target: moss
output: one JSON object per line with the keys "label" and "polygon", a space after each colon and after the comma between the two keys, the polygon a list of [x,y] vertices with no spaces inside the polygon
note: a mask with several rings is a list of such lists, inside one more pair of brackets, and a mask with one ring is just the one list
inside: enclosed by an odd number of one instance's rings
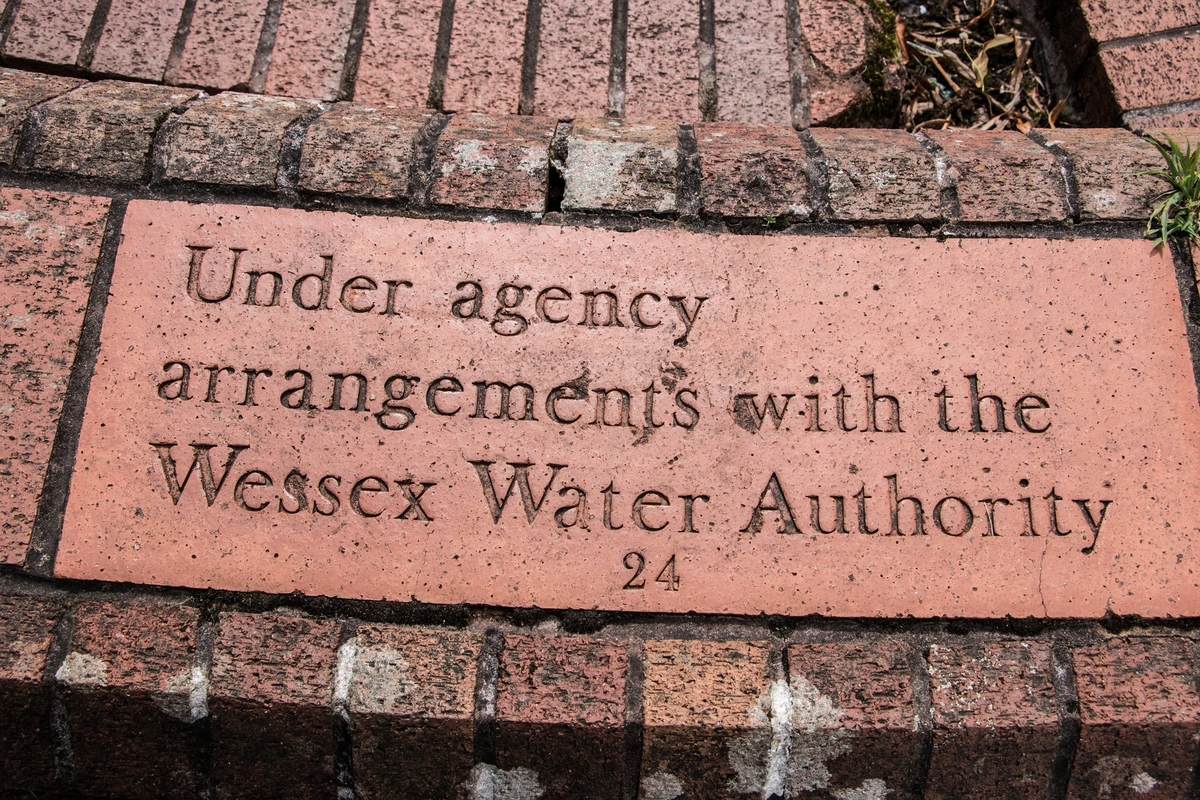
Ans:
{"label": "moss", "polygon": [[850,108],[830,121],[829,125],[835,127],[894,127],[898,124],[902,90],[896,81],[888,79],[888,67],[898,64],[900,51],[895,32],[897,15],[887,0],[865,0],[872,17],[866,57],[860,76],[868,88],[867,94]]}

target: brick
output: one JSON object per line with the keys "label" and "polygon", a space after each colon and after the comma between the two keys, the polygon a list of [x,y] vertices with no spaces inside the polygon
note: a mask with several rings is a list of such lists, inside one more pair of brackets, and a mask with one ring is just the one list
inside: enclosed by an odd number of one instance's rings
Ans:
{"label": "brick", "polygon": [[178,70],[172,82],[215,89],[248,88],[251,72],[267,9],[267,0],[197,0],[188,36],[182,54]]}
{"label": "brick", "polygon": [[1155,40],[1127,46],[1100,50],[1100,58],[1110,79],[1117,102],[1125,110],[1198,99],[1200,92],[1200,34],[1192,34]]}
{"label": "brick", "polygon": [[334,730],[330,701],[340,626],[336,621],[312,619],[280,613],[253,614],[227,613],[220,616],[212,663],[209,696],[213,743],[213,770],[217,798],[241,796],[246,787],[253,787],[255,796],[332,796],[335,791],[333,766]]}
{"label": "brick", "polygon": [[51,98],[61,95],[82,84],[82,80],[14,70],[0,70],[0,118],[0,163],[11,166],[18,146],[22,127],[29,109]]}
{"label": "brick", "polygon": [[1112,797],[1116,800],[1146,796],[1185,797],[1200,735],[1200,697],[1197,693],[1193,641],[1183,638],[1131,637],[1109,640],[1098,646],[1077,649],[1073,654],[1082,725],[1068,796],[1072,798]]}
{"label": "brick", "polygon": [[966,796],[1024,798],[1043,798],[1049,780],[1059,727],[1048,644],[1040,642],[1015,642],[1009,641],[930,646],[929,659],[934,727],[933,750],[926,790],[928,798],[960,798]]}
{"label": "brick", "polygon": [[496,767],[516,780],[535,781],[544,789],[546,799],[575,797],[616,798],[620,795],[627,656],[625,643],[584,638],[507,635],[499,667],[496,704]]}
{"label": "brick", "polygon": [[581,116],[604,116],[608,106],[608,84],[610,55],[612,2],[608,0],[544,0],[541,13],[541,25],[535,83],[535,113],[565,119]]}
{"label": "brick", "polygon": [[648,800],[655,796],[680,797],[731,798],[760,793],[771,739],[768,665],[769,645],[761,642],[724,642],[665,640],[644,642],[642,796]]}
{"label": "brick", "polygon": [[1186,0],[1145,0],[1135,3],[1122,2],[1118,0],[1081,0],[1080,5],[1091,35],[1098,42],[1147,34],[1200,24],[1200,6]]}
{"label": "brick", "polygon": [[438,0],[378,0],[371,5],[356,82],[354,99],[364,103],[395,105],[404,108],[424,108],[427,104],[442,2]]}
{"label": "brick", "polygon": [[331,100],[338,98],[356,0],[316,0],[304,3],[284,3],[266,81],[266,94]]}
{"label": "brick", "polygon": [[718,0],[715,5],[715,24],[718,119],[725,121],[791,125],[791,88],[788,61],[786,22],[783,0]]}
{"label": "brick", "polygon": [[163,142],[163,178],[182,181],[270,188],[275,188],[282,139],[288,127],[316,105],[312,102],[234,93],[224,93],[190,107],[183,115],[171,121]]}
{"label": "brick", "polygon": [[454,13],[454,27],[445,82],[444,109],[452,111],[473,111],[497,114],[516,114],[520,94],[526,3],[515,0],[457,0]]}
{"label": "brick", "polygon": [[1051,151],[1018,132],[932,131],[925,134],[944,150],[957,186],[964,222],[1010,222],[1061,221],[1066,218],[1065,191],[1061,170]]}
{"label": "brick", "polygon": [[1126,114],[1124,120],[1127,126],[1136,131],[1151,131],[1165,129],[1200,129],[1200,108],[1185,111],[1153,113],[1145,113],[1141,112]]}
{"label": "brick", "polygon": [[148,4],[141,0],[113,0],[91,65],[94,72],[161,82],[177,29],[185,0],[163,0]]}
{"label": "brick", "polygon": [[82,604],[75,612],[75,625],[68,652],[55,677],[65,688],[73,760],[78,790],[86,794],[150,797],[197,797],[197,778],[188,740],[189,725],[206,714],[202,706],[192,706],[191,692],[202,683],[192,674],[198,619],[196,609],[177,606],[91,602]]}
{"label": "brick", "polygon": [[814,128],[809,132],[825,157],[829,178],[830,205],[833,218],[840,221],[871,220],[875,221],[898,220],[932,221],[941,218],[940,193],[934,161],[923,146],[910,135],[900,131]]}
{"label": "brick", "polygon": [[555,130],[555,121],[542,117],[489,117],[476,114],[457,114],[438,140],[429,199],[434,204],[540,212],[545,210],[549,163],[549,149]]}
{"label": "brick", "polygon": [[695,125],[701,174],[701,208],[704,215],[748,218],[759,217],[809,217],[813,214],[814,205],[805,171],[807,159],[804,147],[793,129],[726,123],[702,123]]}
{"label": "brick", "polygon": [[1081,219],[1090,220],[1125,219],[1146,219],[1153,199],[1166,184],[1151,176],[1139,176],[1137,172],[1162,167],[1162,159],[1155,147],[1140,137],[1119,129],[1062,129],[1040,134],[1046,145],[1056,147],[1067,155],[1077,184]]}
{"label": "brick", "polygon": [[196,96],[197,92],[166,87],[114,81],[100,81],[49,102],[45,108],[46,115],[33,164],[36,169],[133,182],[144,182],[150,177],[150,153],[155,132],[171,110]]}
{"label": "brick", "polygon": [[11,188],[0,190],[0,264],[0,430],[0,471],[5,499],[0,516],[0,563],[23,564],[78,341],[109,204],[107,199]]}
{"label": "brick", "polygon": [[676,125],[664,123],[635,123],[612,119],[584,118],[575,120],[568,142],[568,156],[564,173],[565,189],[562,207],[571,210],[615,210],[667,213],[675,210],[678,161],[678,133]]}
{"label": "brick", "polygon": [[699,120],[699,59],[697,48],[699,33],[699,11],[697,0],[630,0],[628,11],[626,78],[624,116],[633,120],[662,119],[680,122]]}
{"label": "brick", "polygon": [[51,711],[48,693],[43,689],[43,678],[54,625],[60,613],[52,602],[37,597],[0,594],[0,705],[5,711],[0,717],[0,774],[4,774],[6,790],[42,791],[53,788],[55,772],[54,755],[55,739],[51,725]]}
{"label": "brick", "polygon": [[74,65],[91,20],[97,0],[44,0],[40,2],[23,2],[19,4],[5,48],[5,56],[52,64]]}
{"label": "brick", "polygon": [[406,196],[418,134],[430,118],[431,114],[386,108],[378,109],[363,105],[338,103],[320,116],[309,128],[302,146],[299,187],[308,191],[345,194],[383,199]]}
{"label": "brick", "polygon": [[871,23],[870,12],[862,0],[800,0],[799,9],[801,35],[810,55],[807,64],[811,124],[826,124],[847,110],[867,91],[867,87],[858,74],[867,56]]}
{"label": "brick", "polygon": [[356,774],[356,789],[363,800],[396,797],[451,797],[469,780],[473,764],[473,714],[476,671],[483,640],[479,634],[364,624],[358,628],[348,704],[354,727],[353,758]]}

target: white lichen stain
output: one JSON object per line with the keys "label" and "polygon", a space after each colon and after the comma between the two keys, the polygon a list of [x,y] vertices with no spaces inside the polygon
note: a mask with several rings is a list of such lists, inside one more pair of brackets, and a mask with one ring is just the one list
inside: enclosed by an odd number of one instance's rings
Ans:
{"label": "white lichen stain", "polygon": [[1158,781],[1147,773],[1143,771],[1134,776],[1129,787],[1139,794],[1145,794],[1150,792],[1158,785]]}
{"label": "white lichen stain", "polygon": [[530,175],[535,176],[539,174],[546,166],[548,162],[546,151],[527,146],[522,148],[522,157],[518,164],[518,169]]}
{"label": "white lichen stain", "polygon": [[865,779],[859,788],[836,789],[831,791],[832,796],[837,800],[884,800],[891,792],[882,779]]}
{"label": "white lichen stain", "polygon": [[419,688],[409,676],[410,667],[399,652],[389,646],[378,647],[366,647],[358,649],[354,662],[354,673],[349,692],[349,700],[352,708],[370,713],[393,714],[401,702]]}
{"label": "white lichen stain", "polygon": [[87,654],[76,652],[72,652],[66,657],[54,676],[58,682],[70,685],[94,685],[103,686],[107,685],[107,666],[103,661]]}
{"label": "white lichen stain", "polygon": [[[475,175],[488,173],[495,170],[497,163],[495,159],[481,152],[482,142],[475,140],[463,140],[456,144],[453,151],[454,162],[453,167]],[[443,174],[447,175],[454,170],[447,171],[448,163],[443,165]]]}
{"label": "white lichen stain", "polygon": [[537,773],[527,768],[517,767],[510,770],[503,770],[491,764],[478,764],[473,768],[467,783],[468,800],[536,800],[544,794],[545,790],[539,783]]}
{"label": "white lichen stain", "polygon": [[659,771],[649,776],[641,781],[641,800],[675,800],[683,795],[683,788],[681,783],[675,775],[664,771]]}
{"label": "white lichen stain", "polygon": [[163,713],[186,723],[194,722],[207,716],[207,680],[202,669],[198,667],[192,667],[170,676],[165,682],[164,691],[152,694],[153,700]]}

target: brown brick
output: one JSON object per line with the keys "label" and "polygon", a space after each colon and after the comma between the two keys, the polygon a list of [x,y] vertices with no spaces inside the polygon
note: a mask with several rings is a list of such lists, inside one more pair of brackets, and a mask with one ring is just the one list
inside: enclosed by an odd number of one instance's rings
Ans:
{"label": "brown brick", "polygon": [[699,123],[695,127],[701,171],[701,208],[704,215],[750,218],[755,217],[791,217],[808,218],[813,214],[814,204],[805,171],[808,158],[803,145],[792,128],[758,126],[733,123]]}
{"label": "brown brick", "polygon": [[1100,58],[1112,83],[1117,103],[1125,110],[1198,99],[1200,93],[1200,33],[1154,40],[1128,46],[1101,50]]}
{"label": "brown brick", "polygon": [[909,134],[899,131],[844,129],[812,129],[810,133],[825,157],[829,176],[830,206],[834,220],[904,220],[927,221],[941,218],[939,191],[935,164],[925,148]]}
{"label": "brown brick", "polygon": [[185,114],[171,121],[163,143],[163,178],[182,181],[270,188],[275,188],[282,139],[287,128],[316,105],[312,102],[234,93],[224,93],[190,107]]}
{"label": "brown brick", "polygon": [[417,136],[431,115],[426,113],[386,108],[378,109],[363,105],[338,103],[320,116],[309,128],[302,146],[299,187],[309,191],[382,198],[406,197]]}
{"label": "brown brick", "polygon": [[868,87],[858,74],[867,56],[872,23],[869,9],[863,0],[799,0],[801,34],[811,56],[806,62],[811,121],[815,125],[828,123],[847,110],[868,92]]}
{"label": "brown brick", "polygon": [[55,678],[67,688],[67,706],[73,759],[78,789],[87,794],[153,798],[197,796],[195,766],[189,752],[188,730],[191,723],[207,715],[199,694],[193,704],[192,689],[203,689],[198,675],[193,676],[198,614],[193,608],[162,605],[88,602],[75,610],[75,626],[66,656]]}
{"label": "brown brick", "polygon": [[1047,146],[1056,147],[1067,155],[1077,184],[1081,219],[1089,220],[1126,219],[1145,219],[1149,212],[1152,200],[1166,185],[1153,177],[1137,175],[1139,171],[1162,167],[1162,159],[1155,147],[1145,140],[1121,129],[1064,129],[1040,134]]}
{"label": "brown brick", "polygon": [[355,4],[355,0],[312,0],[304,3],[284,3],[266,81],[266,94],[333,100],[338,97]]}
{"label": "brown brick", "polygon": [[1135,3],[1118,0],[1081,0],[1080,4],[1092,37],[1099,42],[1142,35],[1200,24],[1200,6],[1186,0],[1141,0]]}
{"label": "brown brick", "polygon": [[55,772],[54,755],[55,739],[51,726],[51,711],[48,693],[44,690],[43,679],[54,625],[60,612],[53,602],[35,597],[0,594],[0,707],[5,711],[0,716],[0,772],[4,777],[5,790],[41,791],[53,788]]}
{"label": "brown brick", "polygon": [[156,81],[162,80],[185,0],[160,0],[151,4],[140,0],[112,0],[105,27],[98,44],[92,66],[93,72]]}
{"label": "brown brick", "polygon": [[267,8],[267,0],[197,0],[188,36],[182,54],[179,67],[173,82],[216,89],[247,88]]}
{"label": "brown brick", "polygon": [[738,798],[761,792],[771,738],[768,663],[769,645],[759,642],[723,642],[664,640],[644,643],[643,715],[644,719],[641,785],[643,798],[668,797]]}
{"label": "brown brick", "polygon": [[662,119],[678,122],[691,122],[699,119],[699,57],[697,52],[699,13],[697,0],[629,0],[628,16],[626,89],[624,112],[626,118],[635,120]]}
{"label": "brown brick", "polygon": [[0,563],[23,564],[79,337],[109,204],[107,199],[11,188],[0,190],[0,371],[0,475],[5,493],[0,515]]}
{"label": "brown brick", "polygon": [[1136,131],[1150,131],[1166,129],[1200,129],[1200,108],[1195,108],[1191,110],[1172,112],[1150,113],[1139,112],[1125,115],[1124,120],[1126,125]]}
{"label": "brown brick", "polygon": [[61,95],[82,84],[82,80],[14,70],[0,70],[0,98],[3,102],[0,106],[0,163],[7,166],[12,164],[18,145],[23,124],[30,108],[51,98]]}
{"label": "brown brick", "polygon": [[535,113],[564,119],[579,116],[603,116],[607,111],[612,2],[608,0],[544,0],[541,15],[541,27],[535,85]]}
{"label": "brown brick", "polygon": [[358,628],[352,678],[347,699],[354,726],[354,762],[357,789],[363,800],[396,797],[451,797],[469,780],[473,764],[473,711],[476,669],[482,647],[482,636],[470,633],[370,625]]}
{"label": "brown brick", "polygon": [[539,117],[491,117],[475,114],[457,114],[440,137],[435,155],[429,201],[436,204],[536,212],[545,211],[550,145],[555,129],[555,120]]}
{"label": "brown brick", "polygon": [[142,182],[150,178],[150,152],[154,134],[170,110],[196,96],[196,91],[134,83],[101,80],[50,102],[45,106],[46,116],[33,166],[37,169],[124,181]]}
{"label": "brown brick", "polygon": [[454,111],[474,111],[495,114],[516,114],[520,91],[526,4],[517,0],[457,0],[454,13],[454,28],[445,83],[444,109]]}
{"label": "brown brick", "polygon": [[92,17],[97,0],[40,0],[36,2],[23,2],[19,4],[5,48],[5,55],[11,58],[19,58],[51,64],[74,65]]}
{"label": "brown brick", "polygon": [[624,643],[583,638],[507,635],[499,669],[496,705],[496,768],[512,774],[515,770],[530,771],[534,775],[512,775],[522,780],[536,780],[544,790],[544,799],[577,797],[616,798],[620,796],[627,651]]}
{"label": "brown brick", "polygon": [[1184,797],[1195,760],[1200,729],[1200,697],[1197,693],[1193,641],[1183,638],[1131,637],[1110,640],[1100,645],[1076,650],[1073,654],[1082,725],[1069,791],[1071,798],[1104,798]]}
{"label": "brown brick", "polygon": [[1052,680],[1049,646],[1045,643],[1010,641],[931,646],[929,656],[934,728],[933,751],[926,792],[928,798],[996,797],[1042,799],[1047,789],[1059,729],[1056,700]]}
{"label": "brown brick", "polygon": [[791,125],[791,87],[788,63],[786,23],[783,0],[718,0],[715,4],[716,75],[718,98],[718,119],[725,121],[779,125]]}
{"label": "brown brick", "polygon": [[332,796],[335,790],[333,769],[334,731],[331,708],[332,684],[340,627],[336,621],[318,620],[281,613],[252,614],[230,613],[221,614],[212,665],[209,698],[213,743],[213,769],[217,798],[243,796],[249,786],[255,796]]}
{"label": "brown brick", "polygon": [[568,142],[563,208],[574,210],[613,210],[667,213],[675,210],[678,161],[678,130],[674,124],[629,122],[613,119],[584,118],[575,120]]}
{"label": "brown brick", "polygon": [[910,683],[909,647],[899,642],[884,640],[794,645],[788,648],[790,681],[792,690],[791,749],[798,757],[792,774],[796,784],[838,792],[871,788],[898,796],[905,784],[914,743],[915,711]]}
{"label": "brown brick", "polygon": [[427,104],[442,0],[375,0],[371,5],[356,82],[354,99],[360,102],[393,105],[405,108],[424,108]]}
{"label": "brown brick", "polygon": [[1050,151],[1019,132],[932,131],[925,134],[945,151],[951,173],[956,180],[963,222],[1010,222],[1061,221],[1066,218],[1065,187],[1060,167]]}

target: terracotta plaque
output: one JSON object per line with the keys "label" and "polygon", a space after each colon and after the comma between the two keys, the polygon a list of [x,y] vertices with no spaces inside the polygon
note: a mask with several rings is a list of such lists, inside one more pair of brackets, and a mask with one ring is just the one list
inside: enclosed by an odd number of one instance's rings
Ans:
{"label": "terracotta plaque", "polygon": [[56,568],[62,577],[360,598],[567,608],[866,616],[1167,616],[1200,614],[1200,410],[1172,263],[1143,241],[926,240],[724,236],[375,218],[275,209],[137,201],[126,217]]}

